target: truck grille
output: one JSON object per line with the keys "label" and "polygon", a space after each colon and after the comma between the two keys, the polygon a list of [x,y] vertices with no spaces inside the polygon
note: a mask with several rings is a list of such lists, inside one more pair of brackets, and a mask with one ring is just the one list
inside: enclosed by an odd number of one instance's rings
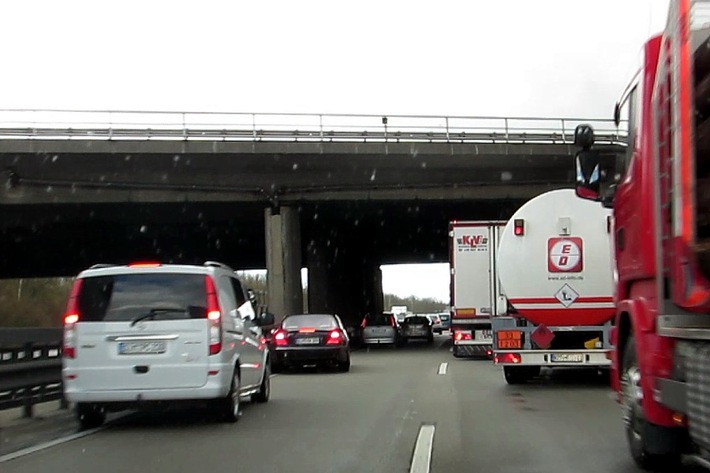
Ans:
{"label": "truck grille", "polygon": [[689,427],[691,438],[698,444],[706,448],[710,448],[710,344],[695,344],[695,349],[693,355],[687,358],[687,394],[688,418],[691,419]]}

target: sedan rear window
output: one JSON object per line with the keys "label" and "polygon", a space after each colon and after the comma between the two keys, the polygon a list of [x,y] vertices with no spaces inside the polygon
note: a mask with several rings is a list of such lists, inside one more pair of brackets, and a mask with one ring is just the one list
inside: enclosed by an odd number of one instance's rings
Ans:
{"label": "sedan rear window", "polygon": [[287,330],[296,330],[304,327],[319,329],[324,329],[324,330],[337,328],[337,323],[334,317],[330,315],[312,315],[295,315],[285,318],[282,323],[282,327]]}
{"label": "sedan rear window", "polygon": [[427,325],[431,323],[427,317],[407,317],[404,321],[405,324],[423,324]]}
{"label": "sedan rear window", "polygon": [[81,321],[131,321],[141,318],[152,320],[174,320],[206,317],[206,297],[205,276],[196,274],[135,274],[92,277],[84,278],[79,299],[79,315]]}

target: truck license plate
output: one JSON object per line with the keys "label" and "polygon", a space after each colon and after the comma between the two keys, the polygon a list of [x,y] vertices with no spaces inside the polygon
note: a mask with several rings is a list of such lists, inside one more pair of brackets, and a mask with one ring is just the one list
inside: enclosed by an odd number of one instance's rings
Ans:
{"label": "truck license plate", "polygon": [[492,330],[479,330],[475,331],[475,339],[478,340],[492,340]]}
{"label": "truck license plate", "polygon": [[563,362],[576,363],[580,363],[584,361],[584,354],[580,353],[576,354],[566,354],[551,354],[551,362]]}

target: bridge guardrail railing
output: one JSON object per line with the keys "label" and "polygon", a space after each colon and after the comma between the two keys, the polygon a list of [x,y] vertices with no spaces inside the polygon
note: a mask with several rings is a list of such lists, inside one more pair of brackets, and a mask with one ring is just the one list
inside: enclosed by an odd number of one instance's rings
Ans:
{"label": "bridge guardrail railing", "polygon": [[364,142],[438,142],[461,143],[573,143],[575,127],[581,123],[591,124],[595,129],[598,142],[608,144],[624,144],[627,135],[625,122],[618,127],[611,120],[572,118],[435,116],[393,115],[239,113],[107,111],[35,110],[0,110],[0,139],[80,139],[103,140],[210,140],[233,141],[302,141],[325,142],[351,141]]}
{"label": "bridge guardrail railing", "polygon": [[26,328],[0,328],[0,410],[23,406],[25,417],[32,417],[34,404],[60,399],[64,407],[61,370],[62,366],[61,353],[62,329]]}

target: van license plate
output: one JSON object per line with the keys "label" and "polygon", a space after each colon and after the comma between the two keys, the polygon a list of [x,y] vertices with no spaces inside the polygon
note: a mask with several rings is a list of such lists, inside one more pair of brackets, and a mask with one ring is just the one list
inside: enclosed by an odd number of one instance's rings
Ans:
{"label": "van license plate", "polygon": [[580,354],[551,354],[551,362],[563,362],[576,363],[580,363],[584,361],[584,354],[578,353]]}
{"label": "van license plate", "polygon": [[118,354],[121,355],[148,354],[160,354],[166,352],[166,342],[162,341],[155,341],[151,342],[122,342],[118,343]]}

